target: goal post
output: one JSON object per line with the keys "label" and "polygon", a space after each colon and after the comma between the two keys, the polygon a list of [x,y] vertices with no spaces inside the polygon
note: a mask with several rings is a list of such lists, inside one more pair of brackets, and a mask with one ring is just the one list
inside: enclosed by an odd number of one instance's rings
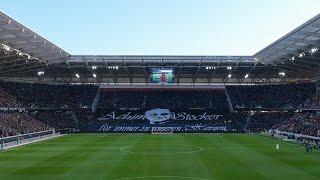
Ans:
{"label": "goal post", "polygon": [[174,134],[174,128],[172,127],[152,127],[151,132],[151,134]]}

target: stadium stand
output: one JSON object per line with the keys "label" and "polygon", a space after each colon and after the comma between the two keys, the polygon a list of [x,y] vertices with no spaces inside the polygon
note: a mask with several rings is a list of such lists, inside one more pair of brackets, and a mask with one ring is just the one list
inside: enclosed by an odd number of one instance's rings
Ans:
{"label": "stadium stand", "polygon": [[[32,83],[1,83],[1,102],[0,107],[5,108],[17,108],[16,111],[26,107],[28,114],[14,113],[7,114],[2,118],[18,116],[17,118],[25,117],[33,122],[35,119],[57,129],[76,128],[80,126],[103,124],[102,117],[111,112],[124,113],[124,112],[137,113],[141,113],[147,110],[159,108],[177,112],[182,111],[196,114],[203,111],[224,115],[224,117],[217,119],[213,122],[203,120],[202,123],[213,125],[227,125],[234,124],[240,131],[261,132],[272,128],[282,130],[293,131],[299,133],[304,133],[310,135],[318,135],[319,125],[319,119],[317,113],[293,113],[293,111],[305,108],[306,109],[318,108],[318,96],[315,95],[315,84],[311,83],[305,84],[274,85],[252,86],[227,86],[227,90],[231,100],[230,104],[235,108],[236,112],[232,112],[229,107],[225,90],[221,89],[200,90],[170,89],[119,89],[100,89],[96,86],[90,85],[51,85]],[[132,119],[129,124],[148,124],[148,120],[141,121]],[[91,112],[94,101],[97,97],[97,93],[99,96],[97,103],[97,112]],[[116,124],[126,124],[126,121],[114,120],[110,119],[107,123]],[[16,130],[15,133],[6,131],[1,136],[16,134],[21,131],[26,132],[26,128],[21,130]],[[291,110],[278,112],[267,111],[271,109],[282,110]],[[181,123],[173,119],[170,123],[177,124]],[[253,110],[260,110],[257,112],[249,113]],[[189,121],[189,123],[197,123],[197,121]],[[265,109],[266,112],[258,112]],[[9,124],[5,123],[2,127]]]}
{"label": "stadium stand", "polygon": [[31,116],[36,119],[43,122],[43,123],[47,124],[51,127],[53,127],[57,129],[57,130],[62,129],[75,128],[76,122],[75,118],[74,120],[74,115],[73,111],[52,110],[51,110],[40,110],[38,111],[34,111],[30,113]]}
{"label": "stadium stand", "polygon": [[158,108],[179,109],[212,109],[218,112],[228,112],[228,105],[226,96],[224,90],[201,90],[203,91],[195,90],[163,90],[159,89],[157,90],[119,90],[104,90],[100,91],[101,96],[97,107],[112,108],[132,108],[139,109],[143,108],[150,109]]}
{"label": "stadium stand", "polygon": [[0,107],[22,107],[22,105],[16,101],[16,99],[12,96],[7,93],[3,88],[0,88]]}
{"label": "stadium stand", "polygon": [[316,136],[320,137],[320,117],[319,113],[313,112],[303,112],[301,113],[297,113],[292,116],[288,118],[284,121],[280,123],[273,126],[272,128],[275,129],[282,131],[290,132],[299,134],[303,134],[312,136]]}
{"label": "stadium stand", "polygon": [[293,112],[257,112],[248,116],[248,121],[246,127],[250,132],[260,132],[268,130],[272,128],[277,124],[286,122],[288,118],[290,118],[293,114]]}
{"label": "stadium stand", "polygon": [[228,91],[230,95],[231,100],[233,104],[234,108],[261,108],[292,109],[299,108],[307,99],[312,97],[315,93],[315,84],[311,83],[303,84],[281,85],[270,85],[248,86],[228,86]]}
{"label": "stadium stand", "polygon": [[[28,114],[18,113],[5,113],[7,117],[17,116],[17,118],[26,117],[26,121],[31,120],[32,123],[35,120],[40,121],[49,126],[57,129],[76,128],[80,126],[95,125],[102,125],[101,117],[112,112],[123,113],[121,112],[140,113],[144,110],[160,108],[161,109],[169,109],[174,112],[183,111],[193,113],[198,110],[204,110],[216,114],[223,114],[225,117],[217,119],[213,122],[203,120],[200,122],[212,125],[232,125],[240,131],[261,132],[272,128],[274,129],[292,131],[309,135],[318,135],[319,127],[319,119],[317,113],[293,113],[293,111],[305,108],[308,109],[317,108],[318,102],[314,90],[315,85],[311,84],[248,86],[227,86],[232,105],[236,108],[236,112],[231,112],[227,101],[226,92],[220,89],[202,90],[183,90],[179,89],[163,90],[156,89],[150,90],[133,89],[129,90],[100,89],[98,92],[98,86],[84,86],[52,85],[20,83],[1,83],[1,108],[8,108],[8,107],[20,109],[25,108],[29,110]],[[263,110],[276,109],[291,110],[289,111],[273,112],[273,111],[249,113],[251,110]],[[14,134],[29,131],[25,129],[13,131],[5,131],[1,136]],[[91,112],[91,107],[98,93],[97,112]],[[129,124],[149,124],[148,120],[141,121],[132,119]],[[127,124],[127,121],[115,120],[110,119],[107,123],[116,124]],[[179,121],[172,120],[171,124],[179,124]],[[192,124],[199,123],[199,121],[188,121]],[[5,123],[2,127],[9,124]],[[125,111],[129,109],[133,111]]]}
{"label": "stadium stand", "polygon": [[320,109],[320,97],[319,95],[315,95],[309,98],[302,104],[302,108],[305,109]]}
{"label": "stadium stand", "polygon": [[42,131],[50,129],[50,127],[42,122],[35,119],[31,116],[24,113],[14,112],[0,112],[0,137],[14,136],[16,135]]}
{"label": "stadium stand", "polygon": [[[14,96],[16,100],[17,100],[26,108],[73,108],[90,107],[92,103],[94,97],[97,91],[97,87],[89,85],[78,85],[74,86],[66,85],[52,85],[42,84],[20,83],[7,83],[9,82],[1,84],[8,95],[6,97]],[[15,101],[9,101],[13,103]]]}

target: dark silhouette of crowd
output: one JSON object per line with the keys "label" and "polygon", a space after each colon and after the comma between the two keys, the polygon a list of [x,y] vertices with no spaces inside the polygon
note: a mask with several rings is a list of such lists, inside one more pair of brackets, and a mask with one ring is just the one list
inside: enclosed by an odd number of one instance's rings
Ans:
{"label": "dark silhouette of crowd", "polygon": [[2,88],[0,86],[0,107],[22,107],[22,105],[16,100],[14,96],[12,96],[8,93]]}
{"label": "dark silhouette of crowd", "polygon": [[320,95],[315,95],[311,97],[306,100],[301,106],[301,108],[308,109],[320,109]]}
{"label": "dark silhouette of crowd", "polygon": [[273,126],[272,129],[276,129],[282,131],[283,131],[300,134],[314,136],[319,136],[320,138],[320,114],[315,112],[302,112],[300,113],[296,113],[292,116],[288,118],[287,119],[287,120]]}
{"label": "dark silhouette of crowd", "polygon": [[73,111],[57,110],[41,110],[39,111],[34,111],[30,113],[31,116],[36,119],[40,120],[44,123],[50,125],[48,126],[54,127],[58,130],[60,129],[75,128],[76,119],[75,115]]}
{"label": "dark silhouette of crowd", "polygon": [[293,112],[254,112],[254,113],[249,115],[248,118],[248,120],[246,128],[251,132],[259,132],[268,130],[272,128],[273,128],[274,125],[285,122],[289,118],[293,115]]}
{"label": "dark silhouette of crowd", "polygon": [[[138,110],[145,110],[159,108],[174,110],[209,110],[218,114],[222,114],[246,112],[247,116],[246,121],[239,121],[238,126],[245,127],[249,130],[255,132],[267,130],[272,128],[284,131],[299,133],[316,136],[320,133],[320,119],[317,111],[320,107],[320,97],[315,94],[315,84],[310,83],[281,85],[234,86],[227,86],[226,89],[213,89],[209,90],[197,89],[148,89],[126,89],[121,90],[107,89],[102,89],[98,90],[98,86],[90,85],[58,85],[27,83],[1,82],[0,85],[0,134],[2,137],[43,130],[53,127],[57,129],[72,128],[77,128],[80,124],[93,123],[108,110],[123,110],[127,109]],[[292,111],[304,109],[313,109],[312,111],[296,113]],[[226,120],[231,123],[236,123],[236,116]],[[96,106],[100,110],[97,112],[91,112],[92,106]],[[8,112],[6,108],[16,108],[16,112]],[[19,112],[22,108],[24,113]],[[232,112],[232,106],[235,112]]]}
{"label": "dark silhouette of crowd", "polygon": [[124,109],[128,108],[135,109],[147,109],[164,108],[173,110],[176,109],[210,109],[214,110],[218,112],[229,112],[227,98],[224,90],[201,91],[171,90],[153,90],[135,91],[125,90],[119,91],[105,90],[100,92],[101,96],[98,105],[98,107],[118,109]]}
{"label": "dark silhouette of crowd", "polygon": [[27,114],[18,112],[1,112],[0,115],[0,137],[14,136],[16,135],[42,131],[51,129],[49,128],[51,127]]}
{"label": "dark silhouette of crowd", "polygon": [[230,96],[234,108],[273,108],[280,109],[278,108],[287,109],[294,109],[300,107],[302,103],[304,103],[307,99],[312,97],[315,93],[316,88],[315,84],[309,83],[305,83],[301,84],[277,85],[267,85],[245,86],[227,86],[227,90]]}
{"label": "dark silhouette of crowd", "polygon": [[14,100],[21,103],[23,107],[28,108],[73,108],[90,107],[97,92],[98,87],[91,85],[53,85],[41,84],[23,83],[19,83],[8,82],[0,84],[2,88],[8,95],[5,96],[10,97],[15,97],[7,103],[7,106],[15,106]]}
{"label": "dark silhouette of crowd", "polygon": [[[74,128],[76,120],[76,115],[73,113],[74,109],[84,109],[82,108],[90,109],[99,87],[91,85],[51,85],[43,84],[23,83],[5,82],[0,84],[0,111],[1,115],[0,120],[0,137],[10,136],[44,130],[53,127],[57,129]],[[8,112],[8,108],[15,109],[14,113]],[[19,111],[23,111],[25,113],[20,113]]]}

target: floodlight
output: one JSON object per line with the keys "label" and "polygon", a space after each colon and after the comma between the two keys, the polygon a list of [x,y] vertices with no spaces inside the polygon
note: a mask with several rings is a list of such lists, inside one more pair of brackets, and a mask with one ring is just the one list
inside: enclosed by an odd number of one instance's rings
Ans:
{"label": "floodlight", "polygon": [[298,56],[301,58],[304,57],[305,54],[304,53],[300,53]]}
{"label": "floodlight", "polygon": [[295,59],[294,55],[293,57],[290,58],[291,61],[294,61]]}
{"label": "floodlight", "polygon": [[310,53],[313,54],[317,52],[318,50],[319,49],[315,47],[310,49]]}

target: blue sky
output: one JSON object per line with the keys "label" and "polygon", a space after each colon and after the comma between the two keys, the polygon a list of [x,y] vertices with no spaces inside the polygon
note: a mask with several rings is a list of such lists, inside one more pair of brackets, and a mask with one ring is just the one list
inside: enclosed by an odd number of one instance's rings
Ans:
{"label": "blue sky", "polygon": [[72,54],[91,55],[252,55],[319,13],[320,13],[320,0],[22,0],[0,0],[0,10],[7,14]]}

